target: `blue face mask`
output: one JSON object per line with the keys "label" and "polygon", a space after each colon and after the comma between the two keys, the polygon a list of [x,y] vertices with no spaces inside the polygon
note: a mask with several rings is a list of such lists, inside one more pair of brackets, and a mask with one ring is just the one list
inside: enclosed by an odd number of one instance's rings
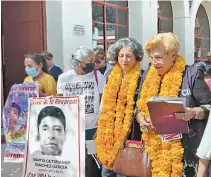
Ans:
{"label": "blue face mask", "polygon": [[35,77],[36,77],[40,74],[39,73],[36,69],[36,66],[35,68],[25,69],[26,72],[28,76]]}

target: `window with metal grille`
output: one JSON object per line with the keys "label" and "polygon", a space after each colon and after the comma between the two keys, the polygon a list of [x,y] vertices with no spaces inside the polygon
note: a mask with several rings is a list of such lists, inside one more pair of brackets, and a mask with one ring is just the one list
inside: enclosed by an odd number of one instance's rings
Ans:
{"label": "window with metal grille", "polygon": [[172,8],[171,1],[158,1],[159,8],[158,9],[158,33],[167,32],[173,32],[173,13]]}
{"label": "window with metal grille", "polygon": [[123,1],[92,1],[92,5],[93,29],[93,48],[97,47],[102,47],[106,50],[119,39],[124,37],[128,37],[128,2],[125,0],[121,0]]}
{"label": "window with metal grille", "polygon": [[197,58],[206,57],[208,52],[210,51],[210,30],[208,17],[206,12],[203,6],[204,5],[200,5],[196,16],[195,25],[195,49],[194,53],[195,59]]}

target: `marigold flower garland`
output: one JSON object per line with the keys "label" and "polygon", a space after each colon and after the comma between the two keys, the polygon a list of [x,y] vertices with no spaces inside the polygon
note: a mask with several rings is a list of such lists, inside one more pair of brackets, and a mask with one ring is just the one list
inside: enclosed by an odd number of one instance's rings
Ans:
{"label": "marigold flower garland", "polygon": [[[153,131],[145,132],[141,129],[143,131],[142,138],[145,144],[145,151],[148,152],[151,161],[152,167],[152,177],[181,177],[182,172],[183,168],[183,164],[182,162],[184,150],[180,140],[175,140],[167,142],[162,142],[161,136],[157,134]],[[151,67],[143,84],[141,93],[140,98],[137,103],[137,106],[142,116],[148,118],[150,117],[148,109],[147,104],[146,104],[149,99],[154,96],[177,97],[179,93],[182,82],[183,73],[185,69],[185,62],[183,57],[179,56],[176,60],[174,65],[168,73],[166,73],[162,81],[155,67],[153,66]]]}
{"label": "marigold flower garland", "polygon": [[99,117],[98,121],[97,136],[95,140],[96,147],[96,151],[100,161],[103,163],[106,168],[111,169],[116,158],[117,154],[122,142],[125,140],[128,131],[129,131],[134,111],[134,98],[140,74],[140,62],[137,62],[133,68],[126,74],[124,79],[122,75],[122,70],[119,64],[116,65],[109,76],[108,82],[105,86],[104,90],[103,99],[102,112]]}

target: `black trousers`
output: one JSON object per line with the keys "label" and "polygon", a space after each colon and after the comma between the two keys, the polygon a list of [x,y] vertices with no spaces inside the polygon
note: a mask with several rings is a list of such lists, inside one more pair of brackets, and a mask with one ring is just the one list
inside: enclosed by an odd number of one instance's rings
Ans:
{"label": "black trousers", "polygon": [[85,170],[86,177],[102,177],[101,174],[101,166],[97,163],[92,155],[86,155],[85,164],[85,168],[86,172]]}

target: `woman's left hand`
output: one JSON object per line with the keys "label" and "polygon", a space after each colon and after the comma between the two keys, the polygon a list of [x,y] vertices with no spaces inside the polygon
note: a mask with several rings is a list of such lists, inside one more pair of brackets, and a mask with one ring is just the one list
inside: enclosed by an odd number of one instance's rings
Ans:
{"label": "woman's left hand", "polygon": [[187,107],[186,106],[185,111],[184,113],[174,113],[176,118],[179,119],[186,121],[189,121],[194,118],[195,114],[193,113],[195,112],[193,108],[189,108]]}

